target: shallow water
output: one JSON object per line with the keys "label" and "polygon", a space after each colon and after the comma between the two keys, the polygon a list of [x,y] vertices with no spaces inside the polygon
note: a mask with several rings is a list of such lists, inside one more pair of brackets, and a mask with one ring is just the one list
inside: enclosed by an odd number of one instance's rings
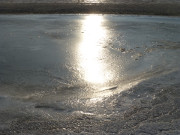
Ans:
{"label": "shallow water", "polygon": [[180,134],[180,92],[179,88],[180,84],[180,64],[179,60],[180,56],[180,17],[144,16],[116,15],[0,15],[0,117],[0,134],[105,134]]}

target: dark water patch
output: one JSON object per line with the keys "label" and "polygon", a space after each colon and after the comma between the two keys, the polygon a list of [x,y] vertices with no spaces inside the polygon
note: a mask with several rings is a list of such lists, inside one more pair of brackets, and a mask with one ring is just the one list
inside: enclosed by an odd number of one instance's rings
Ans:
{"label": "dark water patch", "polygon": [[69,107],[59,103],[54,104],[52,103],[47,104],[49,103],[39,103],[35,105],[35,108],[40,109],[48,109],[59,112],[69,113],[73,111],[72,108]]}
{"label": "dark water patch", "polygon": [[162,49],[172,49],[177,50],[175,49],[180,49],[180,42],[164,41],[159,42],[157,44],[157,48]]}

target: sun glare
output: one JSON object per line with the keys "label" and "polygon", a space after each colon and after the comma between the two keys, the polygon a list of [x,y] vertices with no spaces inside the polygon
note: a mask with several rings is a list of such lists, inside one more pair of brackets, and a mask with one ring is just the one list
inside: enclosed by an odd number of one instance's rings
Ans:
{"label": "sun glare", "polygon": [[96,84],[102,84],[108,81],[110,74],[106,69],[105,63],[103,63],[102,58],[104,56],[103,45],[105,43],[106,37],[106,31],[103,27],[102,25],[103,21],[103,16],[97,15],[91,15],[86,17],[83,23],[82,30],[82,35],[83,33],[82,40],[82,41],[79,46],[79,63],[80,67],[82,70],[84,80],[85,80],[88,82]]}
{"label": "sun glare", "polygon": [[92,3],[99,3],[103,1],[101,0],[79,0],[79,2]]}

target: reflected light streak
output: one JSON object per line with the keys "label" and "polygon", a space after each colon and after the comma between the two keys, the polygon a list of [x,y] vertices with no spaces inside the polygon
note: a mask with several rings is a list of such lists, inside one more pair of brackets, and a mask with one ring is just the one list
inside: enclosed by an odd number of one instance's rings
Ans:
{"label": "reflected light streak", "polygon": [[83,23],[82,32],[83,30],[82,42],[80,43],[78,52],[80,57],[79,59],[79,63],[80,67],[82,70],[82,75],[84,80],[90,83],[97,84],[102,84],[106,82],[111,79],[110,74],[110,73],[106,68],[105,63],[103,63],[103,57],[105,54],[104,55],[103,45],[105,44],[106,32],[102,25],[103,19],[103,17],[98,15],[91,15],[86,17]]}

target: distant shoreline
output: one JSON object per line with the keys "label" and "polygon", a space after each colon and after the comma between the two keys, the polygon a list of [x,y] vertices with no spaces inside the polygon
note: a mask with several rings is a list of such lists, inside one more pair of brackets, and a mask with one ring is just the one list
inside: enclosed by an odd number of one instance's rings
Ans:
{"label": "distant shoreline", "polygon": [[90,4],[86,3],[87,4],[69,3],[0,3],[0,14],[85,14],[89,13],[110,14],[127,14],[148,15],[161,15],[176,16],[180,16],[180,4],[174,4],[168,3],[170,4],[164,3],[129,3],[125,4],[125,3],[116,4],[100,3],[94,3]]}

